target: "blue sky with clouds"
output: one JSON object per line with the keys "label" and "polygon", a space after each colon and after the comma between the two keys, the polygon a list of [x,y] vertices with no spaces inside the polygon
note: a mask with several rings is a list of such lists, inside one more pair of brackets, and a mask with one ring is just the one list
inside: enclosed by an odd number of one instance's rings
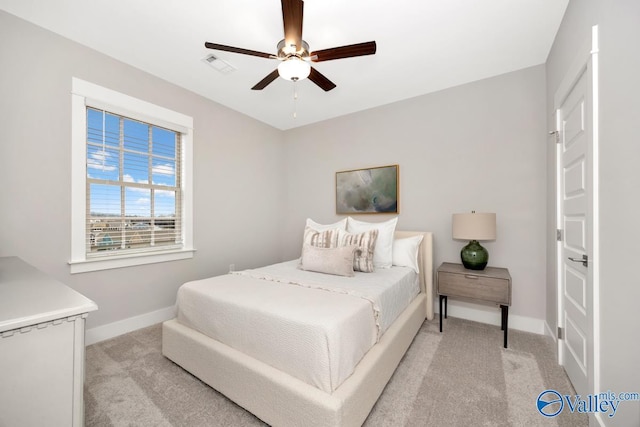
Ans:
{"label": "blue sky with clouds", "polygon": [[[119,216],[122,208],[121,204],[120,177],[125,184],[124,201],[125,216],[150,217],[152,210],[152,198],[155,217],[175,215],[175,191],[169,188],[176,186],[176,132],[126,118],[122,118],[122,136],[120,131],[121,125],[119,116],[94,109],[87,108],[87,178],[109,181],[104,183],[91,183],[91,212]],[[135,185],[148,183],[161,186],[152,193],[151,189]],[[123,156],[120,160],[120,141],[121,135],[123,140]]]}

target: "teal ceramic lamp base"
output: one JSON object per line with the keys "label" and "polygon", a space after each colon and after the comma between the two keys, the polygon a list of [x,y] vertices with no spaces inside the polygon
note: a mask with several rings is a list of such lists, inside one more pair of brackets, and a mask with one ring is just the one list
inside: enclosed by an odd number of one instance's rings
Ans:
{"label": "teal ceramic lamp base", "polygon": [[488,262],[489,255],[487,250],[479,244],[479,242],[475,240],[471,240],[466,246],[462,248],[461,253],[461,258],[463,266],[468,269],[475,270],[484,270]]}

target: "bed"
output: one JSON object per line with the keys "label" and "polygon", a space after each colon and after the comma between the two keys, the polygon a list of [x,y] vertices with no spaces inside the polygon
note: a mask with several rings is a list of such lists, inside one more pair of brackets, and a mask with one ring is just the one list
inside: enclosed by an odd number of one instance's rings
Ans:
{"label": "bed", "polygon": [[[300,316],[304,306],[279,295],[280,272],[291,268],[290,263],[217,277],[211,280],[223,287],[215,292],[222,294],[236,288],[241,291],[253,281],[261,280],[265,289],[273,288],[275,293],[272,298],[248,289],[242,303],[252,307],[252,320],[236,313],[236,300],[221,298],[222,302],[212,308],[201,306],[207,298],[208,280],[183,285],[179,292],[177,317],[163,324],[162,352],[165,356],[267,423],[276,426],[359,426],[364,422],[425,319],[433,319],[432,286],[433,275],[432,254],[432,234],[428,232],[394,231],[395,240],[423,235],[418,254],[419,273],[415,274],[416,296],[412,295],[408,304],[387,317],[381,314],[360,329],[353,325],[367,322],[362,313],[385,306],[384,298],[373,295],[354,295],[359,291],[340,285],[348,280],[335,280],[341,292],[348,294],[348,301],[338,300],[324,291],[326,275],[315,273],[319,280],[288,279],[297,293],[310,292],[314,307],[349,305],[353,307],[337,333],[332,328],[333,317],[318,307],[319,323],[327,323],[332,334],[315,329],[315,321],[305,325],[304,334],[315,335],[324,340],[307,348],[299,344],[307,341],[300,331],[290,329],[286,318],[280,332],[261,317],[262,307],[271,306],[270,310],[279,314],[288,305],[293,317]],[[279,362],[278,348],[270,350],[260,342],[261,336],[276,337],[280,347],[289,351],[290,357],[285,365]],[[399,274],[403,277],[410,277],[405,268],[393,268],[384,275]],[[181,296],[182,287],[191,288],[191,297]],[[215,311],[217,316],[202,316],[197,313]],[[390,300],[406,299],[408,295],[401,293]],[[215,319],[214,323],[205,324],[204,318]],[[237,332],[229,328],[232,324],[240,328]],[[340,351],[331,348],[338,344]]]}

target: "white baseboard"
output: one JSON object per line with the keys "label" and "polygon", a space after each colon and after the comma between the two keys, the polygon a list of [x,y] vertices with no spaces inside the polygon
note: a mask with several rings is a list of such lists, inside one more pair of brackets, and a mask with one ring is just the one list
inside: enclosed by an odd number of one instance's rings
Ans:
{"label": "white baseboard", "polygon": [[556,334],[550,326],[546,320],[545,321],[544,323],[545,327],[545,334],[550,336],[554,341],[555,342],[557,342],[557,338]]}
{"label": "white baseboard", "polygon": [[[85,344],[89,345],[168,320],[175,317],[175,306],[165,308],[126,319],[86,330]],[[489,308],[472,306],[459,301],[449,301],[447,313],[450,316],[499,326],[501,322],[500,310]],[[548,334],[552,336],[548,326],[544,320],[509,314],[508,328],[539,334]],[[435,313],[438,314],[438,308],[436,303]]]}
{"label": "white baseboard", "polygon": [[[449,300],[447,306],[447,316],[455,317],[487,324],[501,326],[501,309],[495,308],[473,305],[460,301],[455,301]],[[545,320],[516,315],[509,313],[508,320],[508,328],[543,335],[545,334]],[[435,305],[436,319],[438,319],[439,313],[439,305],[436,301]]]}
{"label": "white baseboard", "polygon": [[156,324],[171,319],[175,317],[175,307],[171,306],[162,309],[125,319],[105,325],[86,330],[85,339],[85,345],[89,345],[115,337],[129,332]]}

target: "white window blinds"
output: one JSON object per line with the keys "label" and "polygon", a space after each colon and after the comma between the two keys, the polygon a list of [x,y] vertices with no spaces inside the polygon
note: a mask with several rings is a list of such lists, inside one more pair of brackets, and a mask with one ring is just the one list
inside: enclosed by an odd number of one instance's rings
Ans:
{"label": "white window blinds", "polygon": [[96,257],[183,248],[182,195],[181,132],[169,129],[96,108],[86,107],[86,118],[86,251],[87,257]]}

